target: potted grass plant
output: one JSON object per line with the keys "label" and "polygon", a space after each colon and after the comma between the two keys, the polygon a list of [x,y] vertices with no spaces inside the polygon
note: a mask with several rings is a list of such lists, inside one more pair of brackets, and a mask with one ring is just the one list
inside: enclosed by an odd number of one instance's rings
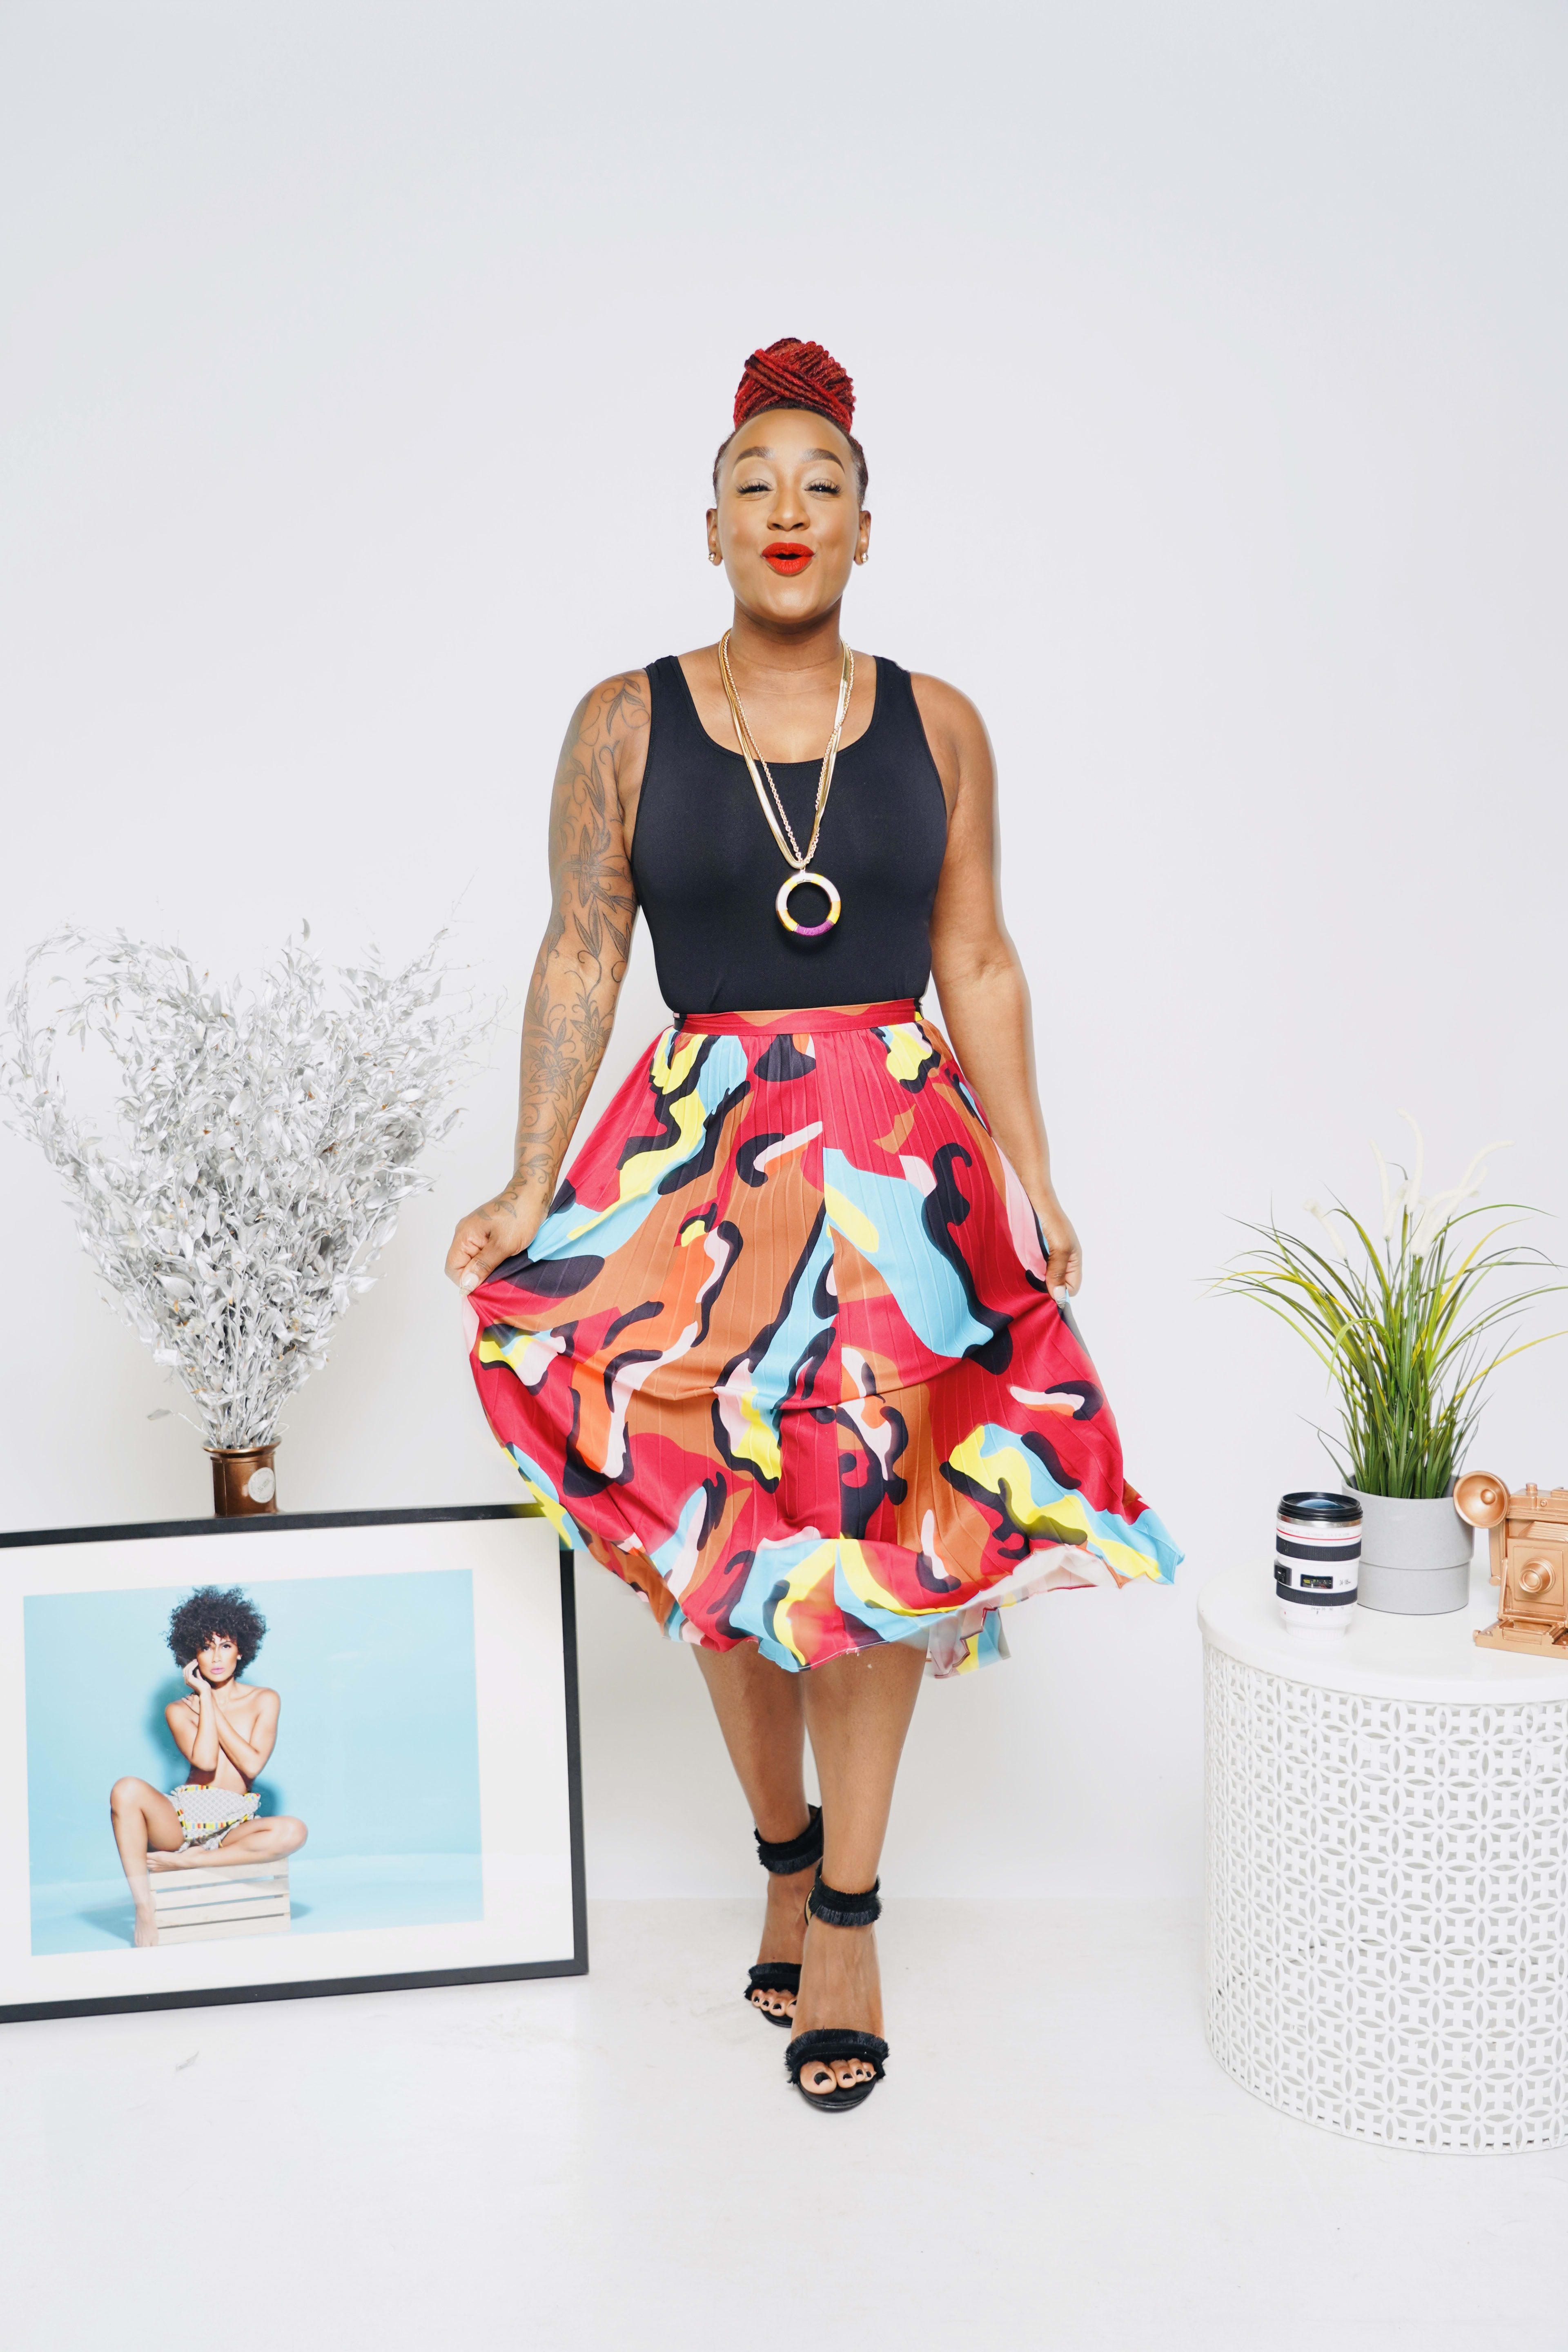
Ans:
{"label": "potted grass plant", "polygon": [[1215,1289],[1257,1299],[1303,1338],[1327,1369],[1340,1416],[1339,1433],[1319,1432],[1345,1486],[1360,1497],[1363,1519],[1360,1597],[1366,1607],[1401,1614],[1443,1613],[1467,1605],[1473,1535],[1450,1498],[1492,1374],[1510,1358],[1557,1333],[1521,1340],[1519,1316],[1531,1302],[1564,1286],[1507,1279],[1553,1264],[1542,1251],[1512,1235],[1528,1209],[1515,1202],[1477,1205],[1494,1143],[1478,1153],[1458,1185],[1423,1197],[1424,1146],[1415,1121],[1403,1112],[1415,1135],[1414,1167],[1391,1169],[1374,1145],[1382,1191],[1380,1230],[1375,1233],[1342,1202],[1307,1203],[1316,1234],[1310,1240],[1274,1223],[1245,1224],[1254,1242],[1218,1278]]}
{"label": "potted grass plant", "polygon": [[[155,1359],[182,1381],[213,1465],[215,1509],[223,1516],[277,1510],[274,1454],[286,1401],[324,1360],[331,1330],[354,1295],[368,1288],[403,1202],[432,1182],[416,1163],[456,1118],[447,1105],[474,1029],[445,1001],[436,942],[402,969],[386,969],[374,953],[363,966],[330,972],[310,950],[309,924],[253,987],[216,983],[179,949],[64,930],[34,948],[9,1001],[10,1030],[0,1041],[0,1093],[9,1098],[9,1123],[43,1150],[68,1194],[80,1242]],[[107,1048],[104,1134],[72,1110],[58,1077],[58,1049],[67,1037]],[[40,963],[64,963],[43,985],[52,1005],[39,1005]]]}

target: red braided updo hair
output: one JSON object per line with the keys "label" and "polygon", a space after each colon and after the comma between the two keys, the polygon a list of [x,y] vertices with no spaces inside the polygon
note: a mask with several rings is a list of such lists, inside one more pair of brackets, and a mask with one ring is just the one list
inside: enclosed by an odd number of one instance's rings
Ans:
{"label": "red braided updo hair", "polygon": [[829,352],[814,341],[786,337],[752,353],[745,363],[734,401],[733,424],[737,428],[760,411],[783,406],[802,407],[825,415],[847,436],[854,418],[854,391],[851,378]]}
{"label": "red braided updo hair", "polygon": [[[733,404],[733,427],[737,430],[756,415],[770,409],[797,408],[822,415],[846,436],[855,458],[862,500],[868,482],[868,470],[862,447],[850,431],[855,405],[853,381],[837,360],[819,343],[787,336],[752,352],[745,362]],[[717,495],[719,467],[733,432],[721,446],[714,467],[714,488]]]}

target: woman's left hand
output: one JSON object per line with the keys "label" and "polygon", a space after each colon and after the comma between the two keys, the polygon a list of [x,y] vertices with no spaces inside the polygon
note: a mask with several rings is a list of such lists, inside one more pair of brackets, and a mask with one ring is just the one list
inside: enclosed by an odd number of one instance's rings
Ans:
{"label": "woman's left hand", "polygon": [[1037,1210],[1048,1253],[1047,1277],[1053,1297],[1065,1287],[1070,1296],[1078,1294],[1082,1279],[1082,1248],[1073,1225],[1054,1195]]}

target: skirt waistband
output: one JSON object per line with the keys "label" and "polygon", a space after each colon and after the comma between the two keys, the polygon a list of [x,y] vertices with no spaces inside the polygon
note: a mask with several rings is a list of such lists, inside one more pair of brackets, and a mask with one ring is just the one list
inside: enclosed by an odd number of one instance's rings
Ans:
{"label": "skirt waistband", "polygon": [[848,1012],[837,1007],[794,1008],[767,1022],[752,1022],[732,1012],[674,1016],[678,1030],[699,1034],[763,1037],[782,1034],[808,1034],[816,1035],[908,1023],[918,1019],[919,1007],[916,1000],[896,1000],[871,1005],[862,1012]]}

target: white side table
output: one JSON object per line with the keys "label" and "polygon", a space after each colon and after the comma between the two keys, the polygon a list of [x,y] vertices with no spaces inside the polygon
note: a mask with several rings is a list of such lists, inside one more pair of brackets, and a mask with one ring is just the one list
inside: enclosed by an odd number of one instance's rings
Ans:
{"label": "white side table", "polygon": [[1438,1618],[1398,1618],[1358,1609],[1345,1636],[1290,1635],[1279,1622],[1268,1559],[1210,1581],[1199,1598],[1205,1668],[1207,2034],[1215,2059],[1241,2085],[1282,2111],[1353,2137],[1425,2149],[1477,2152],[1556,2147],[1568,2137],[1568,1663],[1476,1648],[1470,1633],[1495,1619],[1497,1593],[1479,1567],[1468,1611]]}

